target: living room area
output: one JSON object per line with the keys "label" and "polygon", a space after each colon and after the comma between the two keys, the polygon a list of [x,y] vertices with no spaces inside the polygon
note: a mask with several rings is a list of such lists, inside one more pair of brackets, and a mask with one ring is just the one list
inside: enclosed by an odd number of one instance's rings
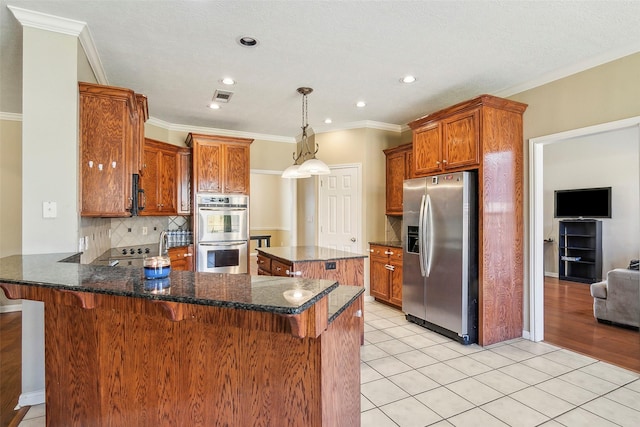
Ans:
{"label": "living room area", "polygon": [[[640,372],[640,333],[637,328],[640,317],[640,274],[628,270],[631,261],[640,257],[640,131],[637,125],[607,128],[598,126],[595,132],[559,139],[543,146],[543,181],[544,325],[544,341],[554,344],[630,369]],[[556,198],[559,191],[585,189],[601,189],[610,199],[610,204],[592,215],[557,211]],[[573,210],[583,204],[593,213],[597,202],[597,192],[572,192]],[[602,284],[591,287],[592,282],[607,281],[607,273],[615,270],[609,285]],[[623,276],[626,284],[621,291],[617,281],[616,274]],[[594,313],[594,296],[598,297],[596,315],[605,322],[598,321]],[[618,308],[611,304],[612,292],[618,301]],[[589,234],[598,235],[592,238],[583,237]],[[566,238],[572,235],[577,236],[571,241]],[[609,301],[604,299],[609,291]]]}

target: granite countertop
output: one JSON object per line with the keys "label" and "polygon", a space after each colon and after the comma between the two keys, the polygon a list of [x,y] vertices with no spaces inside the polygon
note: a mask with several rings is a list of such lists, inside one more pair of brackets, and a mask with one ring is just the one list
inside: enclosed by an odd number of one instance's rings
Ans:
{"label": "granite countertop", "polygon": [[377,242],[369,242],[370,245],[376,245],[394,247],[401,248],[403,247],[402,242],[403,241],[379,241]]}
{"label": "granite countertop", "polygon": [[[323,297],[339,287],[337,282],[329,280],[294,278],[271,276],[253,276],[246,274],[201,273],[182,271],[172,271],[167,279],[145,280],[142,268],[128,268],[88,265],[69,262],[58,262],[67,259],[75,259],[72,253],[62,254],[18,255],[0,259],[0,283],[32,285],[59,289],[165,301],[285,314],[298,314],[306,310]],[[290,295],[301,293],[302,297],[295,299]]]}
{"label": "granite countertop", "polygon": [[255,248],[258,252],[288,261],[293,262],[318,261],[324,261],[340,259],[364,258],[368,255],[315,246],[299,246],[293,247],[290,246],[286,247],[267,247]]}

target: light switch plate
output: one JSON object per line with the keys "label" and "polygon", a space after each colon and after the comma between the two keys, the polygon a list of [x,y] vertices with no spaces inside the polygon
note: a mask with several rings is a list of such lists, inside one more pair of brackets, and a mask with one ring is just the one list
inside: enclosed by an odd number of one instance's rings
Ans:
{"label": "light switch plate", "polygon": [[43,218],[56,218],[57,216],[57,203],[54,201],[44,201],[43,204]]}

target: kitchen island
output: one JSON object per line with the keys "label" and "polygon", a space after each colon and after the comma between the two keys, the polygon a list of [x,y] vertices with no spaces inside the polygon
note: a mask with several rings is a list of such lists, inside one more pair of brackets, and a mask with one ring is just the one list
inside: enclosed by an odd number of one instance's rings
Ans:
{"label": "kitchen island", "polygon": [[338,285],[335,281],[323,280],[173,271],[167,279],[144,280],[141,269],[84,265],[59,261],[66,255],[14,256],[0,259],[0,285],[9,298],[43,301],[45,309],[45,366],[47,426],[70,426],[134,425],[139,426],[180,425],[189,426],[300,425],[311,426],[360,425],[360,332],[362,328],[362,288]]}
{"label": "kitchen island", "polygon": [[269,247],[257,248],[258,274],[263,275],[298,277],[335,280],[342,285],[364,286],[364,259],[368,256],[361,254],[315,246],[289,246],[287,247]]}

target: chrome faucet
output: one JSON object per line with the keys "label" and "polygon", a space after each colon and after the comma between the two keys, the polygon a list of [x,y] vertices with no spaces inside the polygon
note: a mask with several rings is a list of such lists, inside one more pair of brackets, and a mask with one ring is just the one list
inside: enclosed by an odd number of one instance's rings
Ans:
{"label": "chrome faucet", "polygon": [[159,256],[163,256],[164,252],[168,251],[168,244],[167,235],[166,231],[162,231],[160,234],[159,247]]}

